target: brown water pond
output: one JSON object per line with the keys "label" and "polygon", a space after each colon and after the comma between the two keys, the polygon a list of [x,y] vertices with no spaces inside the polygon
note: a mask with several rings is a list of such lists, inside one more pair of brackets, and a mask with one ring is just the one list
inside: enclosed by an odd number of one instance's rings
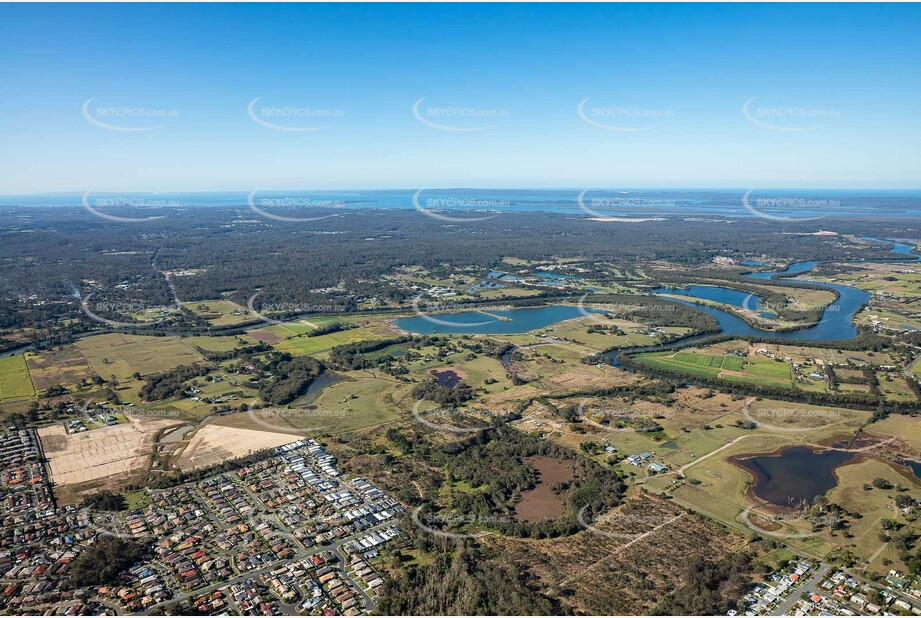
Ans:
{"label": "brown water pond", "polygon": [[526,462],[539,471],[539,480],[535,487],[522,493],[521,498],[515,508],[515,515],[517,519],[529,522],[535,522],[555,519],[563,514],[563,501],[562,496],[556,494],[550,489],[553,483],[573,480],[576,463],[573,459],[556,459],[542,456],[527,459]]}

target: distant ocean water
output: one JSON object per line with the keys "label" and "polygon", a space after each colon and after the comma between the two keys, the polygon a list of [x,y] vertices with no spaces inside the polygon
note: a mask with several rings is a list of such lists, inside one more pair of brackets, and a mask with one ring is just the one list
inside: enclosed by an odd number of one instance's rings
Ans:
{"label": "distant ocean water", "polygon": [[317,191],[260,191],[254,194],[242,191],[186,193],[70,193],[38,194],[23,196],[0,196],[0,206],[27,206],[80,207],[85,199],[91,206],[99,208],[138,205],[148,208],[167,207],[248,207],[251,200],[256,207],[283,214],[320,208],[353,209],[373,208],[390,209],[407,209],[420,208],[434,212],[475,211],[484,213],[507,212],[554,212],[581,216],[632,217],[709,216],[751,218],[763,213],[769,217],[796,219],[815,217],[921,217],[921,191],[821,190],[754,190],[750,192],[739,190],[650,190],[512,189],[433,189],[420,192],[416,190]]}

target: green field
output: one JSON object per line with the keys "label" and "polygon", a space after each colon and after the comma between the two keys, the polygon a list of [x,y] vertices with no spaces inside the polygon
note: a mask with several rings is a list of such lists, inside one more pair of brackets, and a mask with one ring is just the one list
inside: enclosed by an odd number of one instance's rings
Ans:
{"label": "green field", "polygon": [[385,338],[376,327],[362,327],[314,337],[301,336],[289,338],[274,345],[278,350],[296,355],[309,355],[323,352],[337,346],[363,341],[373,341]]}
{"label": "green field", "polygon": [[24,356],[20,354],[0,359],[0,401],[13,399],[34,397],[35,392]]}
{"label": "green field", "polygon": [[352,321],[342,317],[332,316],[311,316],[310,319],[302,319],[269,326],[264,329],[278,337],[285,339],[302,335],[316,330],[316,328],[326,326],[333,323],[340,322],[347,324],[352,323]]}
{"label": "green field", "polygon": [[406,415],[397,405],[397,400],[408,391],[410,387],[394,380],[390,376],[374,377],[372,372],[364,371],[342,373],[347,379],[329,386],[322,391],[313,404],[304,410],[292,409],[290,414],[284,414],[285,418],[292,426],[313,432],[317,435],[333,435],[387,422]]}
{"label": "green field", "polygon": [[790,367],[786,364],[766,359],[754,358],[744,359],[734,355],[718,355],[695,352],[680,351],[675,353],[660,352],[641,355],[636,358],[645,366],[669,372],[679,371],[707,378],[718,378],[735,382],[792,386]]}

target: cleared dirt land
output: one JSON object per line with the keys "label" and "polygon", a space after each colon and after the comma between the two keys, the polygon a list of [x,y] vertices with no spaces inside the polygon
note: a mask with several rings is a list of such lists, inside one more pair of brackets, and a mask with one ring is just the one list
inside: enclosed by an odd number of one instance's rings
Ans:
{"label": "cleared dirt land", "polygon": [[175,420],[151,419],[129,419],[126,423],[75,434],[68,434],[62,424],[40,429],[38,433],[49,465],[51,480],[56,486],[55,491],[62,505],[78,501],[83,495],[96,492],[102,489],[116,490],[144,479],[159,431],[179,423]]}
{"label": "cleared dirt land", "polygon": [[210,466],[226,460],[244,456],[249,453],[290,443],[298,440],[301,436],[294,433],[284,433],[265,430],[250,429],[213,424],[209,424],[200,428],[194,435],[180,457],[178,464],[181,469],[185,470]]}

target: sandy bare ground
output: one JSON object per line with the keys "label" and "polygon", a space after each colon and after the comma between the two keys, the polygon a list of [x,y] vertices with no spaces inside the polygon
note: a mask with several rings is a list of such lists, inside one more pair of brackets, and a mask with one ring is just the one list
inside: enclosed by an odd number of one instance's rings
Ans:
{"label": "sandy bare ground", "polygon": [[66,504],[74,501],[84,495],[104,489],[117,490],[145,478],[158,433],[162,430],[176,424],[176,420],[129,418],[127,423],[69,435],[61,424],[40,429],[39,434],[44,452],[49,464],[50,477],[55,486],[55,494],[59,501]]}
{"label": "sandy bare ground", "polygon": [[179,458],[178,466],[184,470],[210,466],[226,460],[241,457],[253,452],[294,442],[301,437],[295,433],[287,433],[258,430],[212,424],[207,424],[198,429]]}

